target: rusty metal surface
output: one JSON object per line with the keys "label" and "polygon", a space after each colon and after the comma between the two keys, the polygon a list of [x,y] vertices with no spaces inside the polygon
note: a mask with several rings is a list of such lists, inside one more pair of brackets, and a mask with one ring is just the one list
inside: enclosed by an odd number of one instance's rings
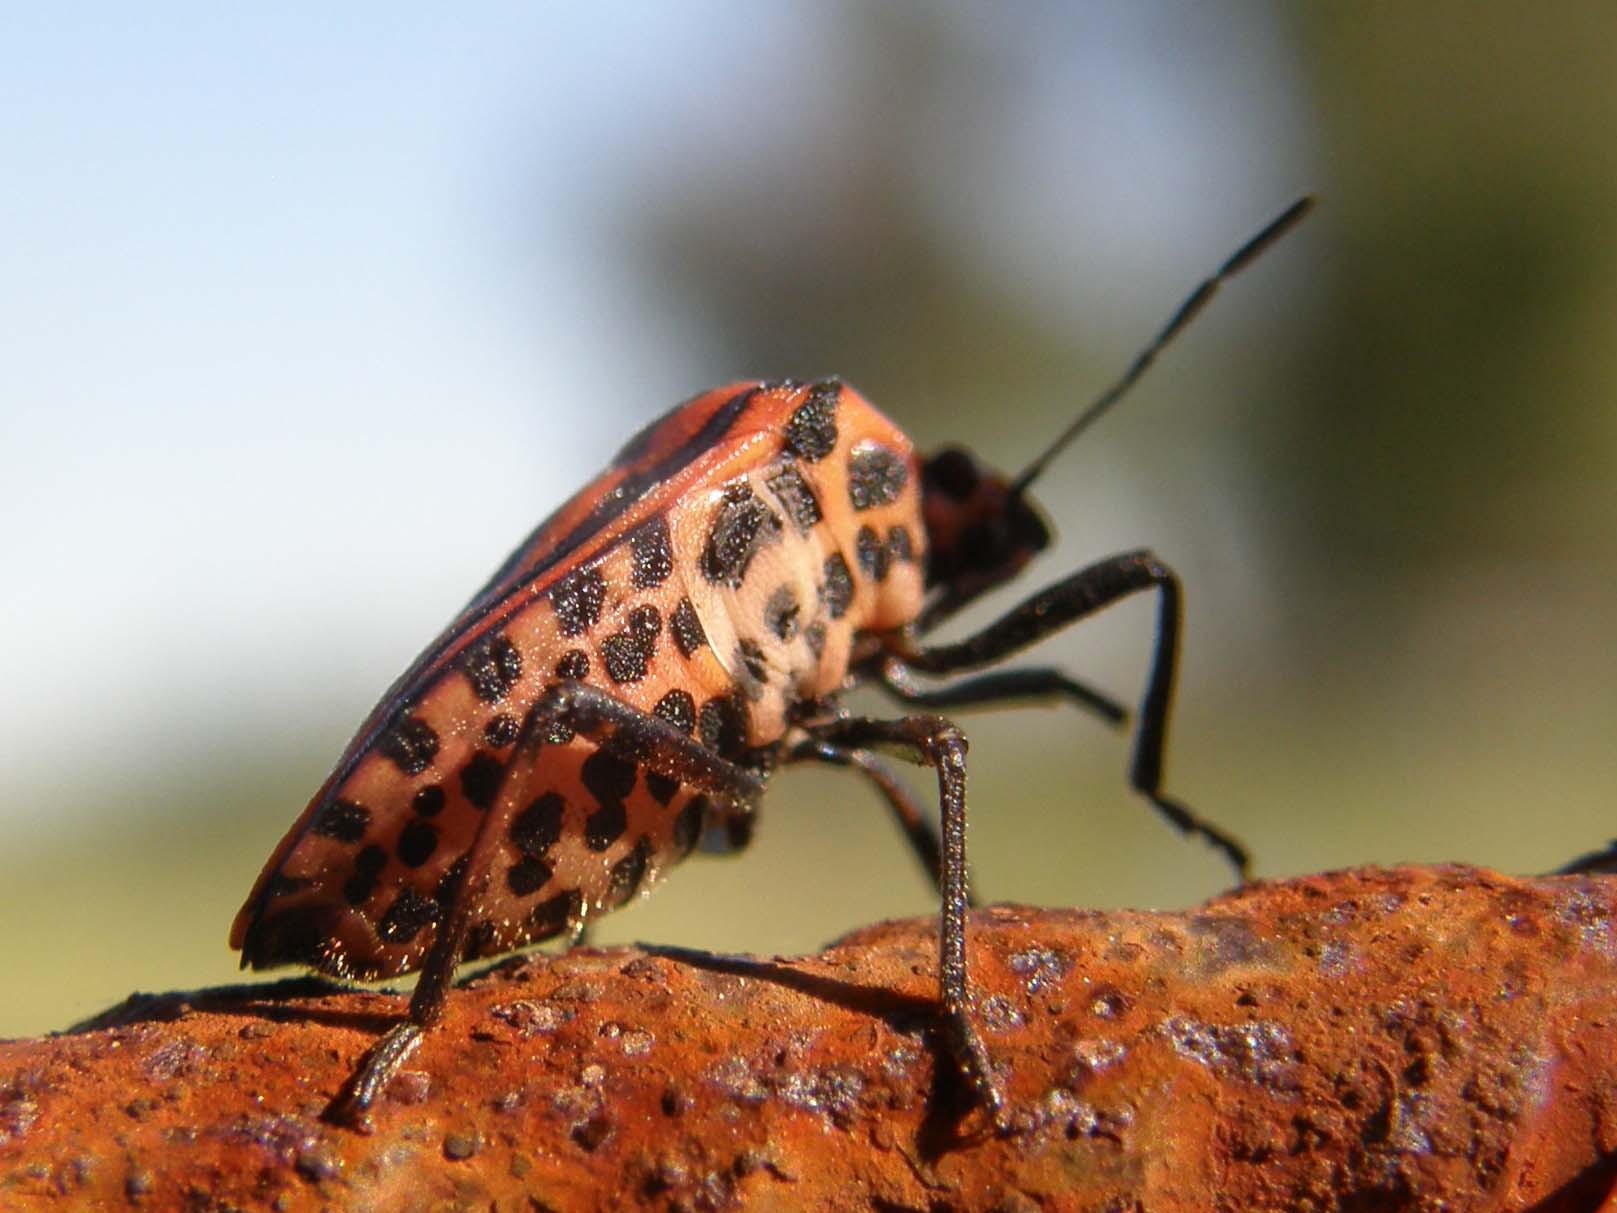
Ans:
{"label": "rusty metal surface", "polygon": [[511,961],[454,994],[446,1017],[378,1108],[368,1135],[321,1124],[319,1110],[402,999],[293,983],[132,1000],[76,1034],[0,1044],[0,1209],[549,1210],[630,1209],[930,1210],[1597,1209],[1617,1175],[1617,882],[1596,876],[1523,881],[1465,867],[1364,870],[1258,885],[1184,914],[1096,913],[999,907],[974,914],[970,941],[985,1037],[1010,1094],[1014,1132],[998,1136],[974,1113],[931,1039],[936,925],[931,919],[875,925],[805,960],[762,962],[626,949]]}

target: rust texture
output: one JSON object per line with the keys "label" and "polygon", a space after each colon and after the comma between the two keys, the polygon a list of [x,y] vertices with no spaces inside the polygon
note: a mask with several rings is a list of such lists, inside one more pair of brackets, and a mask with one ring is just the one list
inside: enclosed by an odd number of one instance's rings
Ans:
{"label": "rust texture", "polygon": [[403,1008],[399,996],[337,990],[309,981],[135,998],[69,1035],[0,1044],[0,1209],[546,1210],[645,1209],[1100,1210],[1599,1209],[1617,1177],[1617,882],[1598,876],[1530,880],[1445,867],[1364,870],[1256,885],[1183,914],[1102,913],[998,907],[973,914],[970,941],[985,1039],[1010,1093],[1010,1132],[996,1133],[974,1111],[934,1039],[935,921],[871,926],[814,957],[772,963],[658,949],[595,951],[514,960],[469,982],[374,1114],[370,1134],[323,1125],[318,1114],[378,1030]]}

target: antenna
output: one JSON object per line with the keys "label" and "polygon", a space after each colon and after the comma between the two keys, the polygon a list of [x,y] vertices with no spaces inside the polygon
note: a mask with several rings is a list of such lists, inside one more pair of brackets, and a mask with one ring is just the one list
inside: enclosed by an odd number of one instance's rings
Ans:
{"label": "antenna", "polygon": [[1020,496],[1057,454],[1128,392],[1150,367],[1160,353],[1204,308],[1225,281],[1243,269],[1305,217],[1315,204],[1314,196],[1305,195],[1294,202],[1282,213],[1246,242],[1211,275],[1200,283],[1182,302],[1164,327],[1136,357],[1121,377],[1089,404],[1063,432],[1016,477],[1009,490],[1013,496]]}

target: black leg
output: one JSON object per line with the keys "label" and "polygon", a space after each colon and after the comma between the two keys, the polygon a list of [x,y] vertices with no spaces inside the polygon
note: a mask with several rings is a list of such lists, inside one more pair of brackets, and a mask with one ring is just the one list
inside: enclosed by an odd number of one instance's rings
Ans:
{"label": "black leg", "polygon": [[389,1030],[370,1050],[348,1084],[326,1109],[325,1118],[338,1123],[357,1123],[420,1043],[422,1032],[440,1019],[500,837],[521,805],[526,773],[540,760],[546,744],[568,744],[575,733],[620,750],[650,770],[739,806],[754,802],[763,790],[763,778],[720,757],[667,721],[634,708],[591,686],[564,682],[549,689],[527,713],[494,803],[481,823],[462,864],[410,1002],[408,1020]]}
{"label": "black leg", "polygon": [[[816,761],[857,770],[866,776],[886,801],[916,856],[938,894],[943,895],[942,851],[938,834],[927,815],[921,810],[909,788],[875,755],[866,750],[837,746],[810,735],[785,751],[784,762]],[[968,905],[977,905],[968,871]]]}
{"label": "black leg", "polygon": [[933,675],[984,666],[1022,649],[1080,619],[1139,591],[1158,590],[1159,609],[1151,665],[1141,707],[1128,781],[1175,826],[1185,833],[1199,835],[1224,854],[1243,883],[1248,879],[1250,860],[1241,843],[1162,792],[1164,750],[1175,679],[1182,614],[1181,587],[1176,575],[1151,552],[1143,550],[1112,557],[1081,570],[1034,595],[979,632],[957,643],[902,651],[897,656],[912,669]]}
{"label": "black leg", "polygon": [[838,718],[813,727],[814,734],[833,747],[855,749],[876,745],[892,748],[909,760],[933,767],[937,771],[942,817],[940,948],[940,988],[952,1049],[960,1067],[997,1124],[1003,1125],[1004,1097],[972,1020],[965,935],[968,898],[965,801],[967,741],[949,720],[935,716],[915,716],[891,721],[856,717]]}
{"label": "black leg", "polygon": [[935,688],[921,687],[914,680],[912,667],[899,658],[887,657],[878,665],[874,677],[878,684],[904,702],[931,708],[971,707],[1056,699],[1066,700],[1097,715],[1113,725],[1124,723],[1129,715],[1127,709],[1108,696],[1083,684],[1054,668],[1040,667],[994,671]]}

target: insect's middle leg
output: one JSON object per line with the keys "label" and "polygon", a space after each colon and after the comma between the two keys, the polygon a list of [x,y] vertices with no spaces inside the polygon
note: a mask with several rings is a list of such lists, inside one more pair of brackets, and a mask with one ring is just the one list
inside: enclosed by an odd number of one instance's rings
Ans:
{"label": "insect's middle leg", "polygon": [[456,968],[462,958],[470,925],[502,837],[522,805],[526,777],[547,744],[569,744],[576,734],[622,751],[648,770],[693,787],[738,807],[749,805],[763,792],[763,780],[758,774],[727,761],[664,719],[645,713],[594,687],[568,682],[550,688],[527,713],[493,803],[458,866],[458,874],[445,899],[445,912],[411,998],[408,1020],[390,1029],[370,1050],[349,1083],[326,1110],[326,1119],[345,1124],[359,1120],[419,1045],[423,1030],[440,1020]]}
{"label": "insect's middle leg", "polygon": [[1002,1117],[1005,1100],[984,1046],[972,1020],[965,938],[965,919],[969,901],[965,807],[967,741],[954,724],[943,717],[920,715],[893,720],[843,716],[811,727],[812,734],[833,747],[858,751],[873,744],[894,749],[910,760],[933,767],[937,774],[941,806],[942,833],[940,862],[942,902],[940,928],[940,988],[953,1052],[965,1075],[997,1123]]}
{"label": "insect's middle leg", "polygon": [[1109,724],[1120,725],[1127,720],[1128,710],[1110,697],[1053,668],[1033,667],[993,671],[936,687],[922,687],[914,680],[914,669],[901,658],[889,656],[881,660],[874,673],[877,684],[905,703],[932,708],[977,707],[999,704],[1019,704],[1052,699],[1064,700],[1100,716]]}
{"label": "insect's middle leg", "polygon": [[[1140,709],[1128,781],[1171,823],[1185,833],[1199,835],[1224,854],[1243,883],[1249,878],[1250,861],[1243,844],[1162,791],[1165,744],[1175,681],[1182,616],[1182,592],[1177,576],[1150,551],[1140,550],[1099,561],[1038,592],[977,633],[957,643],[901,650],[895,654],[899,669],[941,675],[985,666],[1040,641],[1053,633],[1132,594],[1153,589],[1158,592],[1158,617],[1150,667]],[[990,697],[1001,701],[1009,697],[1006,684],[992,685],[987,675],[975,681],[998,692]],[[1070,690],[1048,685],[1042,693],[1060,693],[1082,698]]]}
{"label": "insect's middle leg", "polygon": [[[940,897],[944,894],[941,842],[937,831],[918,805],[912,792],[879,757],[867,750],[836,745],[817,736],[809,736],[789,747],[783,754],[783,761],[789,763],[812,761],[853,769],[864,775],[884,798],[912,850]],[[968,869],[967,902],[972,906],[977,905]]]}

